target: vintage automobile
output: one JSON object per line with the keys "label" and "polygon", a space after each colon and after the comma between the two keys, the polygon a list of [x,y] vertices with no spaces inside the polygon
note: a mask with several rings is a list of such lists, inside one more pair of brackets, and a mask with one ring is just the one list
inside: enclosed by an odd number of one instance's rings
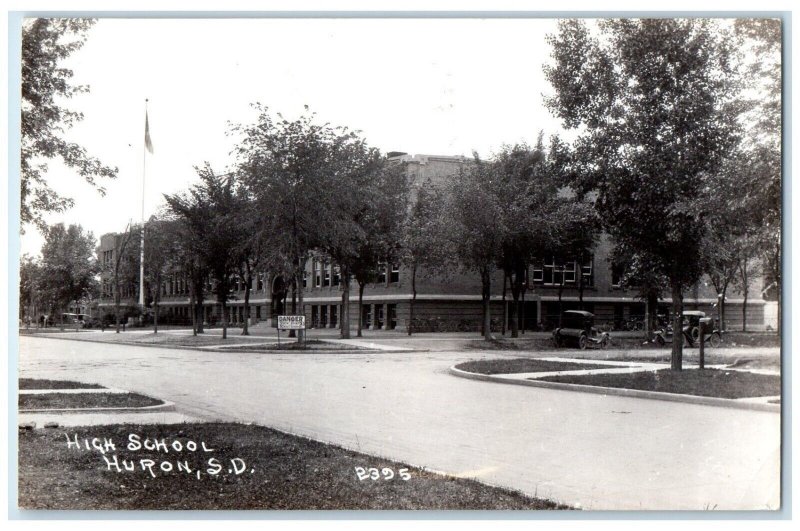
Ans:
{"label": "vintage automobile", "polygon": [[[712,347],[718,347],[722,342],[721,332],[713,327],[711,322],[711,318],[706,317],[705,312],[699,311],[684,311],[682,315],[683,319],[682,331],[685,346],[693,347],[699,343],[701,322],[705,324],[704,342]],[[655,332],[655,341],[662,346],[672,341],[673,327],[669,325]]]}
{"label": "vintage automobile", "polygon": [[610,342],[610,335],[606,332],[600,332],[594,325],[594,315],[588,311],[569,310],[562,313],[561,326],[555,329],[553,333],[553,340],[556,347],[569,346],[576,346],[581,349],[585,349],[589,347],[600,348],[606,348]]}

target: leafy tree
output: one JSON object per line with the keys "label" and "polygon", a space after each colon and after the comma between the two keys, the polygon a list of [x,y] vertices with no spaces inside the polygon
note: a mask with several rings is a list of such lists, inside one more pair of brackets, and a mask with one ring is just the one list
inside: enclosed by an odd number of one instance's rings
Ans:
{"label": "leafy tree", "polygon": [[22,30],[21,170],[21,221],[23,226],[33,223],[44,233],[47,227],[42,215],[52,212],[62,212],[73,205],[73,200],[61,196],[48,185],[46,159],[59,159],[104,194],[104,189],[97,183],[96,178],[115,178],[118,170],[102,164],[99,160],[89,156],[83,147],[67,141],[63,136],[64,131],[83,118],[83,114],[61,106],[60,101],[88,91],[88,87],[70,84],[73,72],[59,64],[84,44],[86,32],[95,21],[87,19],[38,18],[25,21]]}
{"label": "leafy tree", "polygon": [[533,151],[528,145],[504,146],[490,164],[492,178],[486,182],[487,192],[495,195],[500,206],[503,219],[498,223],[506,229],[501,240],[501,252],[497,266],[504,271],[504,280],[510,280],[510,284],[513,302],[510,307],[509,317],[512,337],[518,337],[519,331],[520,300],[527,288],[526,284],[528,267],[535,257],[541,257],[556,245],[554,223],[561,218],[554,215],[559,207],[557,183],[548,167],[540,134],[537,146]]}
{"label": "leafy tree", "polygon": [[[730,38],[712,21],[700,19],[618,19],[599,22],[594,33],[580,20],[561,21],[558,34],[549,36],[554,63],[544,70],[556,93],[547,103],[568,128],[580,129],[573,147],[575,159],[574,182],[579,193],[597,193],[596,208],[606,230],[620,243],[640,254],[653,258],[656,271],[668,278],[673,302],[674,328],[679,331],[684,290],[696,283],[702,271],[701,244],[706,228],[706,214],[696,200],[710,175],[714,175],[737,142],[737,106],[732,103],[736,90]],[[672,369],[682,369],[682,338],[676,333],[672,344]]]}
{"label": "leafy tree", "polygon": [[400,260],[402,239],[402,228],[408,209],[409,186],[405,165],[392,163],[386,159],[374,160],[372,171],[368,172],[364,183],[352,183],[359,195],[353,205],[353,220],[354,226],[349,241],[341,242],[345,256],[336,263],[346,262],[358,284],[358,320],[357,335],[361,338],[363,325],[362,318],[363,293],[366,284],[375,278],[376,266],[379,262],[392,263]]}
{"label": "leafy tree", "polygon": [[96,290],[98,268],[95,256],[95,240],[91,232],[85,233],[80,225],[71,225],[67,227],[60,223],[49,227],[41,253],[40,279],[38,283],[42,298],[51,314],[56,311],[60,313],[71,303],[79,301],[88,293]]}
{"label": "leafy tree", "polygon": [[164,280],[169,274],[180,270],[181,257],[179,255],[180,250],[179,235],[177,228],[177,222],[166,217],[160,217],[152,216],[145,226],[145,245],[144,270],[145,280],[149,289],[153,312],[154,333],[158,334],[158,323],[161,295],[161,287]]}
{"label": "leafy tree", "polygon": [[492,278],[502,257],[502,244],[508,231],[504,214],[505,206],[497,194],[492,191],[496,176],[492,165],[482,160],[475,154],[474,164],[460,171],[458,178],[447,182],[446,189],[445,207],[440,218],[440,226],[444,233],[449,247],[464,271],[478,272],[481,280],[481,292],[483,312],[482,332],[486,340],[491,340],[491,314],[490,307]]}
{"label": "leafy tree", "polygon": [[441,217],[444,211],[444,197],[443,190],[428,179],[425,183],[417,183],[410,190],[411,203],[403,228],[401,238],[400,259],[403,264],[410,269],[412,296],[407,331],[409,336],[413,334],[415,315],[415,306],[417,295],[417,279],[420,274],[442,274],[446,268],[445,265],[451,260],[445,233],[442,229],[445,225]]}
{"label": "leafy tree", "polygon": [[[742,19],[735,21],[735,30],[743,46],[749,53],[745,54],[744,74],[747,82],[742,97],[744,107],[749,110],[742,115],[746,131],[738,158],[738,182],[740,186],[740,205],[742,210],[746,209],[752,226],[755,230],[751,236],[760,242],[754,248],[744,244],[744,249],[753,249],[761,258],[763,271],[770,286],[774,286],[778,302],[778,322],[780,324],[782,247],[781,229],[782,171],[782,140],[781,136],[782,116],[782,32],[781,21],[777,19]],[[769,285],[764,291],[770,291]]]}
{"label": "leafy tree", "polygon": [[123,286],[130,286],[138,281],[138,274],[140,241],[137,237],[141,229],[130,222],[122,234],[114,235],[114,244],[111,253],[111,260],[105,265],[106,273],[110,276],[112,285],[114,304],[115,332],[120,333],[122,312],[121,306]]}
{"label": "leafy tree", "polygon": [[35,318],[41,301],[40,288],[40,284],[42,279],[41,266],[38,260],[26,254],[21,257],[20,264],[20,291],[19,295],[20,307],[20,317],[25,320],[26,324]]}
{"label": "leafy tree", "polygon": [[[347,258],[352,247],[353,209],[359,194],[347,186],[367,174],[368,160],[375,155],[357,134],[344,128],[316,124],[314,113],[307,114],[294,121],[285,120],[279,114],[276,122],[270,115],[266,107],[255,105],[259,114],[254,124],[234,127],[233,132],[243,136],[236,150],[243,179],[255,198],[259,214],[259,226],[269,230],[264,236],[291,267],[291,286],[301,286],[306,266],[312,250],[321,250],[340,263],[342,287],[342,307],[341,324],[343,337],[349,336],[349,287],[352,274]],[[297,289],[299,307],[304,309],[302,289]]]}
{"label": "leafy tree", "polygon": [[240,262],[240,251],[245,234],[237,216],[239,206],[236,195],[236,180],[233,174],[217,176],[207,163],[204,167],[197,169],[201,182],[190,189],[187,195],[164,195],[168,205],[174,214],[182,218],[189,233],[189,241],[192,251],[204,269],[210,272],[214,280],[213,290],[221,307],[223,331],[222,339],[227,339],[227,323],[228,303],[231,293],[231,281]]}

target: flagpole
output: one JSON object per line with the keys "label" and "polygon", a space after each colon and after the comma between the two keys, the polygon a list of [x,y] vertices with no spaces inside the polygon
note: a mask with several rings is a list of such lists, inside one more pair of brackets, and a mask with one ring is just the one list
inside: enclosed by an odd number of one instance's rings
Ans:
{"label": "flagpole", "polygon": [[148,121],[147,111],[148,103],[148,98],[145,99],[146,123],[146,134],[143,143],[143,165],[142,188],[141,220],[140,259],[140,278],[139,301],[143,318],[144,312],[144,266],[145,224],[145,192],[146,170],[147,135]]}

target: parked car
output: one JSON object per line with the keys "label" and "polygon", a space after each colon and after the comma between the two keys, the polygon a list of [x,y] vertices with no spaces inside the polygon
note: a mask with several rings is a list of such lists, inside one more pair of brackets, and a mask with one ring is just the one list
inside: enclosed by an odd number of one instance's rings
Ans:
{"label": "parked car", "polygon": [[589,347],[598,348],[606,348],[610,343],[610,337],[608,333],[599,331],[594,325],[594,315],[588,311],[569,310],[562,313],[561,322],[561,326],[555,329],[553,333],[553,340],[556,347],[569,346],[574,346],[584,350]]}
{"label": "parked car", "polygon": [[[705,324],[704,342],[712,347],[718,347],[722,342],[722,338],[721,331],[712,326],[712,319],[705,316],[705,312],[699,311],[684,311],[682,314],[682,333],[684,340],[684,345],[692,347],[699,343],[701,322]],[[673,329],[672,325],[668,325],[655,332],[655,341],[662,346],[672,341]]]}

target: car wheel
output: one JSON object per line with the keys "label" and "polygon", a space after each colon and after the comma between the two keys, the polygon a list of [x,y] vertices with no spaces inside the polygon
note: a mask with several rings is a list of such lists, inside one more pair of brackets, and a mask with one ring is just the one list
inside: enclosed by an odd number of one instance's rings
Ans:
{"label": "car wheel", "polygon": [[601,340],[600,344],[600,348],[603,349],[607,349],[610,343],[610,339],[609,337],[605,337]]}
{"label": "car wheel", "polygon": [[580,336],[578,342],[578,346],[581,350],[585,350],[587,346],[588,342],[588,340],[585,334]]}
{"label": "car wheel", "polygon": [[711,347],[715,348],[720,346],[722,341],[721,336],[719,333],[713,333],[710,337],[709,342]]}
{"label": "car wheel", "polygon": [[658,344],[658,345],[663,347],[665,345],[665,341],[664,337],[660,335],[656,335],[656,341]]}

